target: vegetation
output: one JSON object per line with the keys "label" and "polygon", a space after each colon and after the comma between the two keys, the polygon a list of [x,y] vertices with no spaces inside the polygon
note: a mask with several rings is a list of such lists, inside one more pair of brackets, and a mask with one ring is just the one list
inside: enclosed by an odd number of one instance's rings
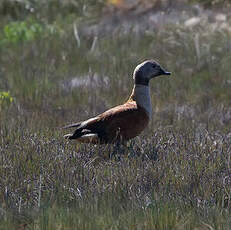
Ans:
{"label": "vegetation", "polygon": [[[230,32],[218,27],[215,31],[207,24],[201,24],[189,29],[182,25],[167,25],[155,30],[147,30],[141,33],[130,31],[99,36],[82,34],[78,29],[87,20],[90,24],[96,21],[107,2],[101,2],[96,6],[94,0],[87,3],[84,13],[74,10],[84,6],[74,1],[70,1],[74,9],[68,5],[59,6],[57,1],[50,1],[47,5],[42,1],[22,1],[34,9],[35,15],[28,13],[27,7],[2,15],[0,37],[0,200],[0,229],[184,229],[230,229],[230,213],[231,163],[230,158],[231,148],[230,65],[231,59]],[[153,118],[147,130],[140,136],[130,141],[120,155],[110,158],[113,146],[78,145],[63,140],[61,126],[73,121],[80,121],[103,111],[126,100],[132,87],[132,71],[137,64],[148,58],[155,58],[168,70],[173,73],[171,77],[160,77],[151,82],[153,109]],[[50,3],[60,8],[57,14],[52,10],[46,15]],[[0,8],[7,7],[7,1],[1,1]],[[98,15],[90,14],[94,8]],[[42,11],[39,4],[47,7]],[[67,16],[61,20],[60,14]],[[81,4],[86,1],[77,1]]]}

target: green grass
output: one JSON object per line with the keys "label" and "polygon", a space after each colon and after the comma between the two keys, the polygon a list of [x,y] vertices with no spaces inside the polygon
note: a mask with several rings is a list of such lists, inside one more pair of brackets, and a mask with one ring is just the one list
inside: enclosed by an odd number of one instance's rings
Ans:
{"label": "green grass", "polygon": [[[173,203],[164,205],[158,201],[147,207],[137,208],[125,203],[122,206],[117,203],[122,201],[119,199],[114,199],[110,198],[115,194],[108,194],[103,197],[93,201],[89,204],[85,202],[80,202],[75,207],[61,208],[54,204],[50,209],[42,208],[41,214],[35,218],[31,216],[36,216],[36,213],[30,214],[30,218],[22,215],[14,222],[17,222],[17,227],[25,227],[29,229],[109,229],[187,229],[208,229],[213,227],[219,229],[222,223],[223,229],[228,229],[228,223],[224,220],[229,216],[226,214],[221,215],[219,210],[208,210],[208,214],[210,217],[204,217],[205,221],[199,212],[194,212],[190,211],[186,213],[180,212],[178,208],[180,206]],[[184,210],[188,210],[188,208],[184,206]],[[9,229],[12,224],[8,224]]]}
{"label": "green grass", "polygon": [[[230,229],[230,197],[231,169],[230,154],[231,138],[230,75],[229,71],[231,59],[230,34],[224,30],[211,31],[208,25],[201,25],[192,29],[187,29],[180,25],[167,25],[158,30],[138,34],[128,33],[120,33],[99,37],[92,51],[93,36],[85,37],[80,33],[81,46],[78,46],[73,31],[73,25],[70,17],[61,23],[58,16],[51,15],[55,20],[26,19],[23,30],[31,32],[30,23],[38,23],[43,29],[29,40],[20,33],[15,33],[16,42],[11,42],[12,36],[6,37],[3,29],[0,33],[0,41],[4,40],[4,45],[0,45],[0,218],[0,229],[159,229]],[[63,131],[58,128],[70,122],[86,119],[126,100],[132,88],[132,72],[136,65],[147,58],[155,58],[168,70],[172,72],[171,77],[159,77],[151,82],[151,88],[153,111],[152,121],[143,134],[128,143],[127,148],[118,156],[108,160],[114,146],[77,145],[63,140]],[[71,86],[71,80],[76,79],[98,79],[76,88]],[[6,28],[15,28],[11,19],[6,17],[1,23]],[[51,27],[56,29],[55,33],[49,32]],[[81,27],[81,19],[75,23]]]}

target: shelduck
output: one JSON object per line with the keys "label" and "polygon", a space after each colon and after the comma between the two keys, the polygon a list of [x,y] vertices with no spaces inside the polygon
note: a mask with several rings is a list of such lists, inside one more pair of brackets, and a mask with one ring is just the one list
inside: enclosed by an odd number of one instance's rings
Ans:
{"label": "shelduck", "polygon": [[153,60],[146,60],[137,66],[134,71],[133,76],[134,82],[134,86],[131,94],[128,100],[123,104],[112,108],[95,117],[89,119],[84,121],[73,124],[68,125],[62,128],[76,128],[73,134],[67,134],[64,136],[66,139],[73,140],[84,143],[103,144],[113,143],[124,142],[135,137],[141,133],[145,128],[147,126],[152,114],[151,101],[150,94],[149,81],[154,78],[161,75],[170,75],[171,73],[164,70],[160,65],[160,64]]}

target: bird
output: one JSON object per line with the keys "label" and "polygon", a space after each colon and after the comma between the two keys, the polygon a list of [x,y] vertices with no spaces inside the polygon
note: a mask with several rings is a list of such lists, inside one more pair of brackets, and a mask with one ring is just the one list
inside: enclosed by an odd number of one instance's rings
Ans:
{"label": "bird", "polygon": [[124,143],[129,140],[137,136],[146,128],[148,124],[151,119],[152,113],[152,109],[149,84],[150,80],[158,76],[163,75],[171,75],[171,72],[166,71],[157,61],[150,59],[152,60],[146,60],[141,63],[137,65],[133,73],[133,77],[134,85],[131,94],[128,99],[125,103],[114,107],[92,118],[76,123],[68,125],[63,127],[64,129],[71,128],[75,128],[75,132],[64,135],[64,138],[71,140],[75,140],[81,143],[102,144]]}

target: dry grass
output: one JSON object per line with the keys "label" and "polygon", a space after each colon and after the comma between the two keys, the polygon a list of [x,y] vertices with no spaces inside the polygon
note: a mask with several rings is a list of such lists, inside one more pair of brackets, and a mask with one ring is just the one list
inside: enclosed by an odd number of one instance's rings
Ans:
{"label": "dry grass", "polygon": [[[231,137],[230,76],[229,71],[231,58],[230,33],[222,30],[214,32],[206,25],[201,25],[189,30],[182,26],[168,25],[156,31],[147,31],[143,34],[120,34],[99,38],[92,50],[93,37],[85,39],[80,35],[81,43],[78,48],[72,25],[63,23],[58,25],[58,33],[49,33],[44,26],[42,32],[34,39],[0,45],[0,90],[10,92],[14,102],[7,102],[0,110],[0,229],[169,229],[230,229]],[[107,146],[76,145],[64,141],[59,127],[69,122],[81,120],[101,112],[125,100],[130,92],[132,85],[132,69],[142,60],[150,57],[158,59],[163,66],[173,73],[172,77],[156,78],[151,84],[153,108],[153,118],[148,129],[140,136],[129,142],[126,150],[111,160],[102,158],[110,155],[113,147]],[[83,79],[94,79],[93,84],[87,80],[83,83]]]}

